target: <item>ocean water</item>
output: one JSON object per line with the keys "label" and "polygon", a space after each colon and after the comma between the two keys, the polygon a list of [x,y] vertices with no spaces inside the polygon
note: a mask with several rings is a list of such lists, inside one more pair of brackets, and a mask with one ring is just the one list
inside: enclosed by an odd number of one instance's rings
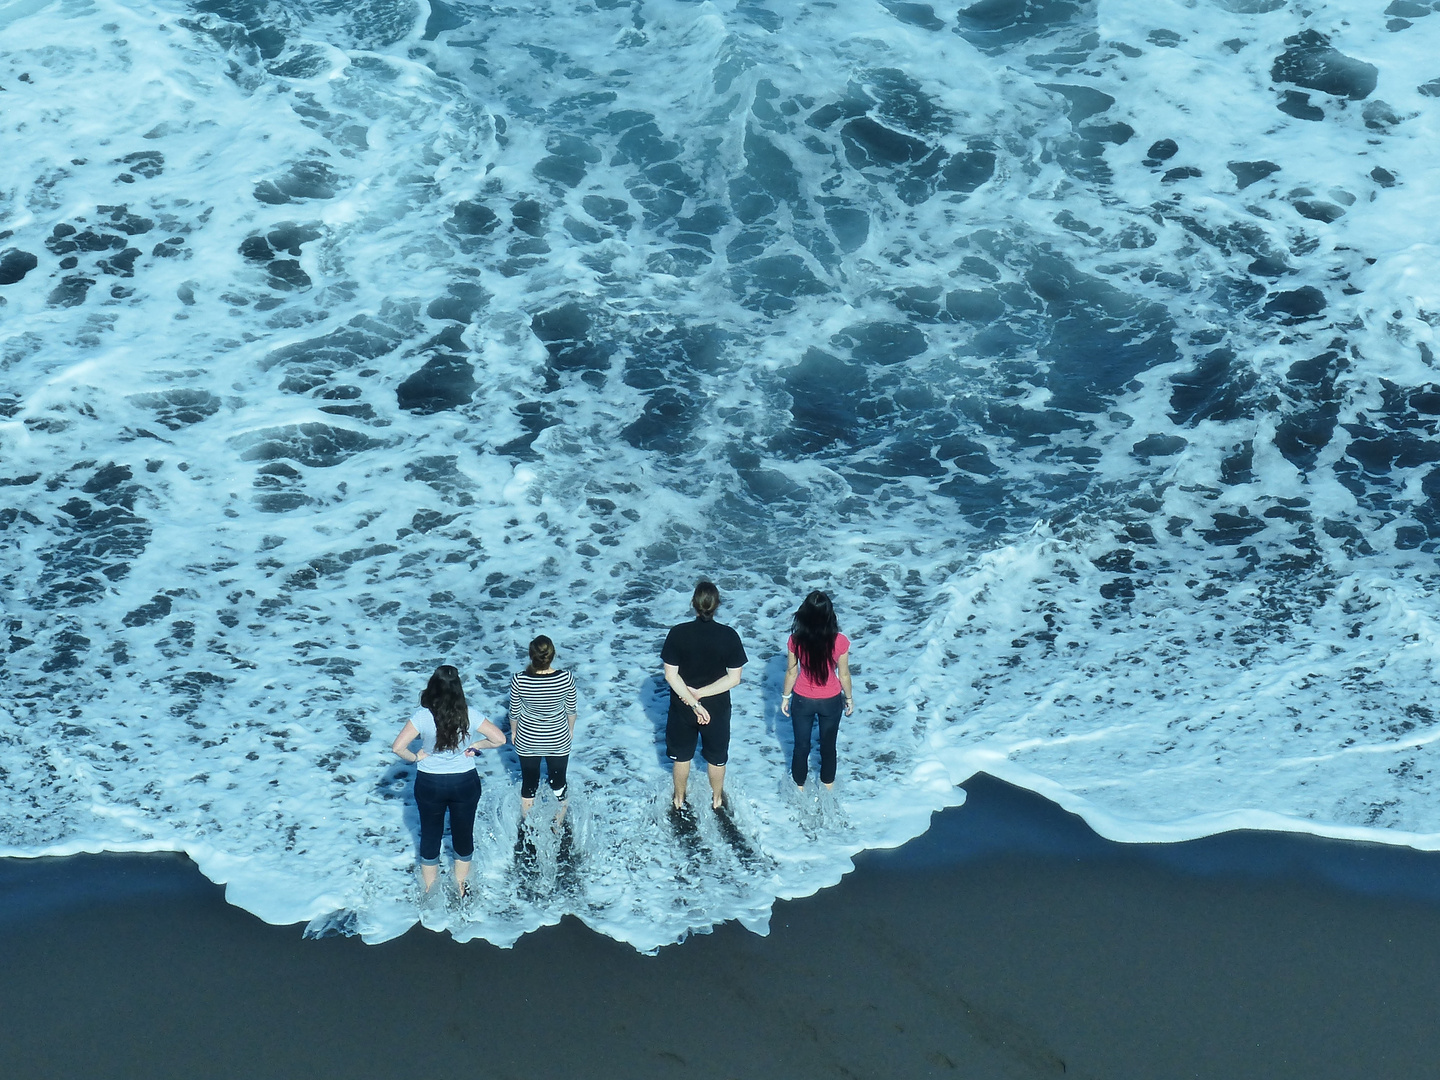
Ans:
{"label": "ocean water", "polygon": [[[772,903],[838,882],[856,853],[912,838],[978,769],[1050,796],[1112,839],[1151,842],[1256,826],[1438,848],[1435,555],[1440,536],[1438,134],[1440,7],[1410,0],[986,0],[960,8],[903,2],[550,2],[9,0],[0,4],[0,785],[0,855],[180,850],[258,917],[385,941],[417,923],[502,944],[566,914],[646,951],[732,918],[763,932]],[[434,664],[460,666],[474,712],[502,719],[508,682],[533,634],[549,633],[582,689],[566,843],[544,826],[516,859],[518,767],[506,752],[485,755],[474,903],[418,902],[409,771],[388,750]],[[703,812],[693,835],[670,827],[658,650],[700,576],[716,579],[752,659],[736,698],[730,825]],[[853,648],[857,712],[843,723],[836,791],[791,791],[779,690],[790,613],[817,586],[831,592]]]}

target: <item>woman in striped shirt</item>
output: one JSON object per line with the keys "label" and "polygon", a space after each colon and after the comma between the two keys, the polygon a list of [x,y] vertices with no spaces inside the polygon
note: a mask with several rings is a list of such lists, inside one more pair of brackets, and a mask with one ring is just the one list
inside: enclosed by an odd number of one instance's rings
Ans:
{"label": "woman in striped shirt", "polygon": [[552,640],[541,634],[529,644],[530,663],[525,670],[512,677],[510,688],[511,741],[520,761],[522,776],[521,799],[522,817],[532,809],[539,784],[541,757],[545,759],[549,783],[556,797],[563,802],[566,794],[566,773],[577,712],[575,684],[570,672],[552,669],[555,650]]}

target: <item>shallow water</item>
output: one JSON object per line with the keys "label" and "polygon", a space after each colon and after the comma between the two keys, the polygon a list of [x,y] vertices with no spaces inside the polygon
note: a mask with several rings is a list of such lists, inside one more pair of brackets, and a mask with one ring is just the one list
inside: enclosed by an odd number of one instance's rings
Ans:
{"label": "shallow water", "polygon": [[[1440,803],[1430,789],[1438,504],[1434,135],[1439,17],[1427,5],[1220,0],[1169,3],[988,0],[954,11],[910,3],[194,3],[18,0],[0,7],[4,158],[0,168],[0,572],[8,643],[0,745],[0,854],[181,849],[256,915],[386,940],[415,923],[413,805],[389,744],[435,663],[459,665],[475,711],[497,716],[527,639],[548,632],[581,686],[567,869],[554,836],[537,839],[535,870],[517,864],[514,758],[487,756],[475,905],[425,911],[426,924],[502,943],[566,913],[646,950],[733,917],[763,930],[773,901],[836,882],[859,850],[902,843],[979,768],[1049,795],[1116,840],[1174,840],[1249,825],[1440,847]],[[714,577],[750,652],[729,773],[734,830],[702,813],[692,835],[667,822],[658,648],[700,576]],[[789,613],[810,587],[830,590],[853,641],[858,711],[843,726],[837,793],[787,792],[788,726],[776,709]]]}

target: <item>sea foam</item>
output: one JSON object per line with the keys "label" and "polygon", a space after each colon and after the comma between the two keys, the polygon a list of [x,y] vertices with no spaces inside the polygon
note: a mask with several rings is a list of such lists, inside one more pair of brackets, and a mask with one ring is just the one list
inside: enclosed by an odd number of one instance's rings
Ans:
{"label": "sea foam", "polygon": [[[141,3],[21,0],[1,7],[4,160],[0,162],[0,560],[5,626],[0,853],[27,856],[101,850],[181,850],[260,918],[383,940],[423,924],[504,944],[567,913],[646,951],[732,918],[763,932],[772,902],[835,884],[860,850],[903,843],[979,768],[1045,793],[1117,840],[1162,840],[1254,826],[1440,847],[1440,807],[1430,789],[1439,393],[1434,372],[1436,14],[1382,15],[1372,3],[987,1],[952,13],[922,4],[598,3]],[[566,858],[545,828],[518,861],[515,759],[485,755],[474,903],[426,907],[415,894],[412,776],[388,748],[437,662],[461,667],[474,712],[502,719],[509,676],[538,632],[550,634],[581,688]],[[677,835],[668,818],[658,647],[699,577],[713,577],[749,650],[727,784],[734,815]],[[793,792],[779,692],[790,613],[813,587],[830,590],[853,644],[857,710],[843,725],[837,790]]]}

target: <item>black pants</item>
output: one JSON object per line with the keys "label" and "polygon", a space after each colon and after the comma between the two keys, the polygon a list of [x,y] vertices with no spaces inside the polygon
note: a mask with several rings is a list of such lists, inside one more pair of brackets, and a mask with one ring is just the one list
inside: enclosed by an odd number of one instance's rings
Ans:
{"label": "black pants", "polygon": [[473,835],[476,812],[481,793],[481,783],[477,773],[472,768],[460,773],[430,773],[417,770],[414,793],[421,825],[420,860],[423,865],[438,865],[446,815],[449,811],[453,850],[457,861],[469,861],[474,851]]}
{"label": "black pants", "polygon": [[794,733],[794,749],[792,759],[792,778],[797,785],[803,786],[807,777],[811,745],[812,729],[818,720],[820,742],[821,763],[820,778],[824,784],[834,783],[837,769],[837,735],[843,708],[843,694],[837,694],[831,698],[815,699],[793,694],[791,706],[791,716]]}
{"label": "black pants", "polygon": [[[567,786],[566,775],[568,764],[568,755],[546,755],[544,759],[548,776],[549,784],[558,800],[564,798]],[[537,793],[540,779],[541,756],[518,755],[521,767],[522,780],[521,797],[527,799],[534,798]]]}

